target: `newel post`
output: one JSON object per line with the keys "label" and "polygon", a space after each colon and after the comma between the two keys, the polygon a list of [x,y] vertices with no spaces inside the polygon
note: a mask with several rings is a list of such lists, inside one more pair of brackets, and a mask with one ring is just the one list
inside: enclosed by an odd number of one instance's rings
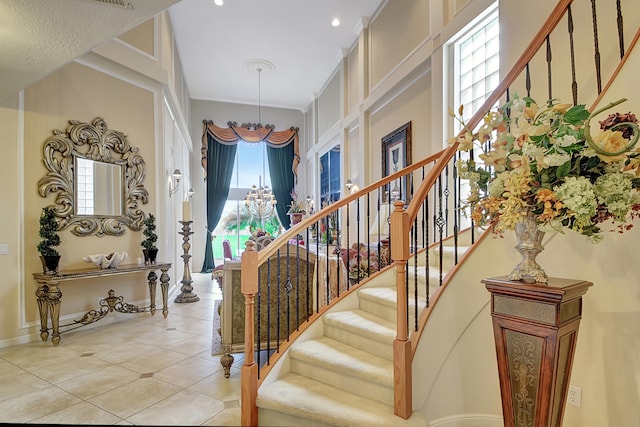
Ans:
{"label": "newel post", "polygon": [[241,369],[241,424],[244,426],[258,426],[258,413],[256,404],[257,392],[258,366],[255,362],[254,355],[254,310],[255,296],[258,291],[258,253],[255,249],[253,240],[246,241],[246,249],[242,256],[241,263],[241,290],[245,298],[245,332],[244,349],[245,354],[244,363]]}
{"label": "newel post", "polygon": [[504,427],[561,427],[582,310],[582,297],[593,283],[581,280],[550,278],[548,284],[528,284],[509,280],[506,276],[482,280],[491,295],[491,309],[498,366],[504,422]]}
{"label": "newel post", "polygon": [[391,256],[394,261],[396,276],[397,300],[397,334],[393,344],[394,384],[394,414],[407,420],[412,415],[412,394],[411,343],[408,339],[407,311],[406,266],[409,255],[409,226],[408,213],[404,210],[404,201],[394,201],[394,210],[391,215]]}

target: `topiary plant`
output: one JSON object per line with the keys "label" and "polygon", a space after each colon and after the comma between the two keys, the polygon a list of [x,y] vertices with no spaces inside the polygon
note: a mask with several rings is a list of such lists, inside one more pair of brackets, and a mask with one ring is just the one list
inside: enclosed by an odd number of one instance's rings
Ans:
{"label": "topiary plant", "polygon": [[58,228],[58,224],[55,218],[56,217],[54,208],[50,207],[44,207],[42,211],[39,221],[40,226],[39,235],[43,240],[37,246],[38,250],[43,257],[55,256],[59,256],[59,252],[54,247],[60,245],[61,240],[57,232]]}
{"label": "topiary plant", "polygon": [[150,250],[157,250],[156,243],[158,239],[156,232],[155,217],[153,214],[149,214],[149,215],[144,221],[144,227],[143,233],[146,238],[141,242],[141,246],[145,249]]}

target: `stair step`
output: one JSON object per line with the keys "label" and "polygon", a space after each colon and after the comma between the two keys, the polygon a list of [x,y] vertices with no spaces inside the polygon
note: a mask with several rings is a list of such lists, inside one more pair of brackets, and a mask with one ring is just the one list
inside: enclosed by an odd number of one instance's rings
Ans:
{"label": "stair step", "polygon": [[396,335],[396,327],[395,323],[362,310],[356,309],[356,310],[333,312],[328,313],[323,317],[324,331],[324,335],[333,339],[358,348],[370,354],[390,360],[392,360],[393,354],[392,345]]}
{"label": "stair step", "polygon": [[389,360],[375,356],[351,346],[327,337],[317,339],[295,344],[289,351],[291,372],[297,373],[346,391],[390,405],[393,405],[393,363]]}
{"label": "stair step", "polygon": [[[439,255],[442,251],[443,259],[443,268],[450,269],[454,264],[456,250],[454,246],[444,245],[441,250],[440,246],[436,245],[429,251],[429,265],[436,266],[439,262]],[[459,261],[462,256],[471,246],[458,245],[457,249],[458,259]],[[424,266],[426,263],[425,254],[423,252],[417,256],[417,262],[419,266]],[[414,261],[410,261],[409,264],[412,265]]]}
{"label": "stair step", "polygon": [[[428,425],[426,419],[420,413],[414,413],[409,419],[405,420],[393,414],[393,407],[337,388],[294,373],[289,373],[280,379],[259,389],[256,402],[259,409],[260,425],[291,425],[291,420],[307,420],[296,425],[323,425],[353,427],[419,426],[424,427]],[[287,421],[286,423],[278,420],[279,413],[283,415]]]}
{"label": "stair step", "polygon": [[[396,322],[397,310],[396,306],[397,294],[395,287],[373,287],[363,289],[358,291],[359,301],[359,308],[364,311],[383,318],[394,323]],[[418,310],[420,311],[426,307],[426,298],[419,295],[425,293],[423,285],[419,290],[418,303]],[[413,295],[410,295],[409,302],[409,311],[411,316],[414,310],[414,300]]]}

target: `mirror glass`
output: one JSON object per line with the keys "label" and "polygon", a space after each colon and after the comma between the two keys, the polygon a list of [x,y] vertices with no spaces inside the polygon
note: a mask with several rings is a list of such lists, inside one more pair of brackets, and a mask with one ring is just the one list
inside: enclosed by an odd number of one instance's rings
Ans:
{"label": "mirror glass", "polygon": [[110,164],[76,157],[76,167],[74,173],[76,188],[76,192],[75,215],[82,215],[113,216],[119,216],[123,215],[122,209],[123,203],[122,181],[123,169],[122,165]]}
{"label": "mirror glass", "polygon": [[145,163],[137,148],[130,145],[126,135],[120,131],[109,129],[105,120],[97,116],[91,123],[69,120],[66,130],[53,130],[53,135],[49,136],[45,142],[43,152],[43,162],[48,172],[38,183],[38,191],[41,197],[55,194],[55,204],[50,205],[54,210],[58,219],[59,231],[69,227],[72,234],[79,236],[95,235],[99,237],[107,235],[116,236],[123,235],[126,230],[125,226],[134,231],[143,229],[145,215],[139,206],[148,202],[148,192],[144,187]]}

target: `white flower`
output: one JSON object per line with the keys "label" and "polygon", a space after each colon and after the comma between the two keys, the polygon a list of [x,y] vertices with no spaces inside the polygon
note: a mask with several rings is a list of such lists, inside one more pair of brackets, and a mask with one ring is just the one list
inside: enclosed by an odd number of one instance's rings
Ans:
{"label": "white flower", "polygon": [[564,135],[554,140],[555,144],[561,147],[567,147],[573,145],[577,143],[577,140],[574,136],[570,135]]}
{"label": "white flower", "polygon": [[615,218],[618,221],[624,222],[628,213],[632,206],[632,183],[630,177],[621,173],[611,173],[598,177],[593,188],[594,192],[598,199],[598,202],[606,205],[608,210]]}
{"label": "white flower", "polygon": [[595,215],[597,207],[596,197],[593,190],[593,186],[587,177],[580,176],[578,177],[567,177],[563,184],[554,188],[554,190],[569,210],[573,212],[580,229],[590,223],[590,218]]}
{"label": "white flower", "polygon": [[523,114],[526,103],[523,99],[517,98],[513,100],[511,108],[512,114],[517,115],[521,115]]}
{"label": "white flower", "polygon": [[544,156],[544,161],[547,165],[551,167],[556,166],[560,166],[564,164],[569,161],[571,158],[570,154],[564,153],[554,153]]}

